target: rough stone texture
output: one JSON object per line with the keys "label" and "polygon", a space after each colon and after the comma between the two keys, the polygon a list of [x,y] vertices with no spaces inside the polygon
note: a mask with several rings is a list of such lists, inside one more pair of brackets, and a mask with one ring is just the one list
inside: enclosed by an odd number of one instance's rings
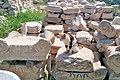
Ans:
{"label": "rough stone texture", "polygon": [[116,45],[119,46],[120,46],[120,35],[119,37],[115,39]]}
{"label": "rough stone texture", "polygon": [[61,15],[60,14],[56,14],[48,12],[47,15],[49,17],[57,18]]}
{"label": "rough stone texture", "polygon": [[106,20],[102,20],[99,25],[99,28],[102,34],[103,34],[110,38],[115,36],[116,35],[116,31],[114,27],[112,26],[110,22]]}
{"label": "rough stone texture", "polygon": [[88,28],[92,29],[93,30],[98,30],[99,26],[99,24],[95,21],[89,21],[88,24]]}
{"label": "rough stone texture", "polygon": [[75,18],[75,14],[72,14],[68,15],[62,14],[61,17],[63,20],[67,20]]}
{"label": "rough stone texture", "polygon": [[53,23],[60,23],[62,21],[61,18],[48,17],[46,15],[45,20],[45,21]]}
{"label": "rough stone texture", "polygon": [[53,44],[55,41],[55,36],[52,32],[48,31],[44,31],[44,33],[39,35],[41,37],[45,38],[51,42]]}
{"label": "rough stone texture", "polygon": [[52,44],[50,53],[53,55],[56,55],[58,50],[62,47],[64,47],[65,46],[62,40],[61,42],[60,39],[56,37],[55,38],[55,42]]}
{"label": "rough stone texture", "polygon": [[54,33],[54,34],[58,34],[64,32],[64,30],[63,25],[47,25],[49,26],[45,26],[44,30],[46,31],[50,31]]}
{"label": "rough stone texture", "polygon": [[88,30],[87,25],[86,27],[86,23],[83,19],[82,16],[78,15],[80,16],[78,16],[72,20],[73,27],[73,31],[75,26],[76,28],[77,26],[78,30]]}
{"label": "rough stone texture", "polygon": [[103,13],[101,18],[104,19],[113,19],[113,12],[109,13]]}
{"label": "rough stone texture", "polygon": [[[80,49],[77,53],[73,54],[70,55],[66,53],[66,49],[64,48],[60,48],[58,51],[56,58],[56,67],[58,70],[69,71],[84,72],[89,72],[93,71],[93,66],[92,62],[93,64],[93,60],[94,58],[93,53],[90,49],[84,48]],[[85,57],[88,56],[90,57]]]}
{"label": "rough stone texture", "polygon": [[106,76],[107,72],[106,68],[102,66],[100,66],[98,70],[97,68],[94,72],[84,73],[85,72],[80,73],[76,72],[71,72],[59,71],[55,71],[54,74],[56,80],[62,80],[60,79],[64,80],[68,79],[66,80],[104,80],[105,76]]}
{"label": "rough stone texture", "polygon": [[118,16],[114,18],[112,22],[112,25],[120,25],[120,16],[119,18]]}
{"label": "rough stone texture", "polygon": [[10,38],[10,37],[3,39],[0,40],[0,46],[1,44],[0,53],[0,59],[3,60],[46,60],[46,57],[50,50],[50,48],[51,46],[49,41],[43,38],[30,36],[17,36],[19,37],[14,37]]}
{"label": "rough stone texture", "polygon": [[58,5],[48,5],[47,7],[47,11],[53,12],[57,12],[61,13],[62,11],[62,7]]}
{"label": "rough stone texture", "polygon": [[99,50],[99,52],[104,52],[106,47],[109,46],[115,46],[115,42],[114,39],[104,39],[106,40],[101,40],[97,41],[97,45],[96,45]]}
{"label": "rough stone texture", "polygon": [[111,6],[105,6],[103,7],[102,8],[103,12],[106,13],[113,12],[113,7]]}
{"label": "rough stone texture", "polygon": [[88,33],[89,32],[84,31],[80,31],[76,33],[76,38],[78,43],[83,44],[85,44],[90,45],[90,44],[92,40],[93,36]]}
{"label": "rough stone texture", "polygon": [[113,9],[114,7],[113,13],[114,11],[114,15],[118,15],[119,9],[119,5],[112,5]]}
{"label": "rough stone texture", "polygon": [[93,37],[95,41],[97,41],[107,39],[107,37],[100,33],[101,32],[96,31],[95,30],[94,35]]}
{"label": "rough stone texture", "polygon": [[[13,65],[12,65],[6,61],[7,62],[3,61],[5,62],[0,66],[0,69],[5,70],[7,70],[13,72],[18,75],[21,79],[22,80],[36,80],[40,78],[40,77],[44,77],[45,73],[44,75],[45,61],[41,62],[43,61],[40,62],[40,61],[36,63],[38,64],[32,65],[27,66],[27,65],[23,63],[24,64],[18,64],[20,63]],[[28,64],[30,64],[29,62]]]}
{"label": "rough stone texture", "polygon": [[25,24],[22,26],[27,28],[27,33],[40,33],[40,32],[42,29],[42,24],[38,22],[25,22],[27,23],[23,23]]}
{"label": "rough stone texture", "polygon": [[119,80],[120,78],[120,74],[119,76],[120,72],[120,64],[119,66],[120,59],[119,61],[120,57],[120,47],[118,46],[108,46],[106,49],[106,51],[104,55],[105,55],[107,65],[110,69],[109,70],[109,76],[110,74],[109,79],[112,80]]}

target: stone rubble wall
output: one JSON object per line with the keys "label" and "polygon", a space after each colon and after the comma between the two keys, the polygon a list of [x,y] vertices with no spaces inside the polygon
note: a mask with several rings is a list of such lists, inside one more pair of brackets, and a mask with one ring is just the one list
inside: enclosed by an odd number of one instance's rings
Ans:
{"label": "stone rubble wall", "polygon": [[[118,6],[120,5],[106,6],[106,3],[102,2],[97,2],[93,4],[90,4],[88,1],[84,0],[55,0],[57,1],[49,2],[48,1],[47,7],[47,11],[46,15],[45,20],[47,24],[63,24],[65,29],[65,31],[69,31],[66,29],[70,28],[70,29],[74,27],[75,28],[74,24],[75,26],[74,21],[75,21],[77,16],[80,15],[81,15],[84,20],[95,20],[100,21],[104,19],[111,20],[113,19],[114,15],[117,15],[118,13]],[[79,30],[78,28],[77,30]]]}
{"label": "stone rubble wall", "polygon": [[32,0],[0,0],[0,13],[4,15],[15,15],[17,11],[30,8],[32,7],[32,2],[33,4]]}

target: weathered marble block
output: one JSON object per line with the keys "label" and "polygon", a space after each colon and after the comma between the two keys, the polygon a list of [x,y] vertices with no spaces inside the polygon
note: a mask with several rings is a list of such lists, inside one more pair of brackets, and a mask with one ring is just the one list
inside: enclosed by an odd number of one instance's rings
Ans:
{"label": "weathered marble block", "polygon": [[98,22],[94,21],[89,21],[88,24],[88,28],[89,28],[93,30],[98,30],[99,26]]}
{"label": "weathered marble block", "polygon": [[[120,66],[119,61],[120,63],[120,47],[118,46],[108,46],[105,51],[105,55],[104,53],[106,60],[107,66],[111,69],[113,69],[111,70],[117,74],[120,73]],[[120,80],[120,75],[118,76],[119,78]],[[117,78],[117,80],[118,80],[118,79]]]}
{"label": "weathered marble block", "polygon": [[112,25],[120,25],[120,16],[119,18],[118,16],[114,18],[112,22]]}
{"label": "weathered marble block", "polygon": [[50,17],[46,16],[45,19],[46,22],[57,23],[59,23],[63,20],[60,18]]}
{"label": "weathered marble block", "polygon": [[46,31],[50,31],[54,33],[54,34],[58,34],[64,32],[64,30],[63,25],[47,25],[49,26],[45,26],[44,30]]}
{"label": "weathered marble block", "polygon": [[79,7],[67,7],[63,8],[64,15],[65,14],[72,14],[79,13]]}
{"label": "weathered marble block", "polygon": [[75,18],[75,14],[72,14],[68,15],[62,14],[61,17],[63,20],[67,20]]}
{"label": "weathered marble block", "polygon": [[108,38],[104,35],[97,31],[95,31],[93,37],[96,42],[100,40],[104,40]]}
{"label": "weathered marble block", "polygon": [[97,41],[97,45],[96,45],[99,50],[99,52],[104,52],[106,47],[109,46],[115,46],[115,40],[113,39],[104,39],[106,40],[101,40]]}
{"label": "weathered marble block", "polygon": [[94,57],[93,53],[90,49],[86,48],[82,48],[76,53],[69,55],[71,54],[67,53],[65,48],[64,47],[59,49],[57,54],[56,57],[56,68],[57,70],[68,71],[84,72],[90,72],[94,71],[93,64]]}
{"label": "weathered marble block", "polygon": [[76,33],[76,38],[78,43],[83,44],[90,45],[91,41],[92,41],[93,37],[92,35],[85,31],[80,31]]}
{"label": "weathered marble block", "polygon": [[47,11],[54,12],[62,13],[62,7],[59,5],[48,5],[47,7]]}
{"label": "weathered marble block", "polygon": [[23,63],[22,61],[22,64],[18,63],[19,64],[12,65],[6,61],[4,61],[4,63],[0,65],[0,69],[3,70],[5,70],[13,72],[19,76],[21,80],[36,80],[40,78],[40,77],[44,77],[45,75],[44,71],[45,65],[46,64],[45,61],[41,61],[37,62],[35,63],[37,64],[33,63],[34,65],[29,66],[31,65],[27,66],[24,61]]}
{"label": "weathered marble block", "polygon": [[47,12],[47,16],[50,17],[57,18],[61,15],[59,14],[58,14]]}
{"label": "weathered marble block", "polygon": [[113,12],[109,13],[102,13],[102,17],[100,18],[105,19],[113,19]]}
{"label": "weathered marble block", "polygon": [[113,11],[114,8],[111,6],[106,6],[102,7],[103,14],[104,13],[114,12]]}
{"label": "weathered marble block", "polygon": [[11,36],[13,37],[8,37],[4,39],[0,39],[0,47],[1,45],[0,50],[0,60],[46,60],[46,57],[50,50],[50,48],[51,46],[49,41],[44,38],[32,36],[19,36],[15,37],[17,36]]}
{"label": "weathered marble block", "polygon": [[114,27],[112,26],[110,22],[106,20],[102,20],[99,24],[99,29],[104,36],[105,34],[108,38],[115,37],[116,33],[116,31]]}

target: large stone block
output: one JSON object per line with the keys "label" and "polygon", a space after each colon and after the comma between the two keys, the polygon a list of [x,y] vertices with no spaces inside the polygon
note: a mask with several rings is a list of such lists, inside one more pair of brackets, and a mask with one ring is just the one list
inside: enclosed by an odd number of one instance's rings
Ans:
{"label": "large stone block", "polygon": [[113,7],[111,6],[104,6],[103,8],[102,6],[103,13],[108,13],[113,12]]}
{"label": "large stone block", "polygon": [[50,17],[46,16],[45,19],[46,22],[57,23],[59,23],[63,20],[60,18]]}
{"label": "large stone block", "polygon": [[112,25],[120,25],[120,17],[115,17],[112,22]]}
{"label": "large stone block", "polygon": [[101,18],[104,19],[113,19],[113,12],[109,13],[103,13]]}
{"label": "large stone block", "polygon": [[76,33],[76,38],[78,43],[83,44],[90,45],[91,42],[93,37],[92,35],[85,31],[80,31]]}
{"label": "large stone block", "polygon": [[61,15],[59,14],[58,14],[47,12],[47,16],[50,17],[57,18]]}
{"label": "large stone block", "polygon": [[48,5],[47,7],[47,11],[54,12],[62,13],[62,7],[59,5]]}
{"label": "large stone block", "polygon": [[50,48],[51,46],[49,41],[45,39],[40,37],[26,36],[15,36],[11,37],[8,37],[4,39],[0,39],[0,47],[1,45],[0,50],[0,59],[3,60],[46,60],[46,57],[50,50]]}
{"label": "large stone block", "polygon": [[86,48],[82,48],[76,53],[69,55],[71,54],[67,53],[65,48],[64,47],[59,49],[57,54],[56,57],[56,68],[57,70],[68,71],[84,72],[90,72],[94,71],[93,64],[94,57],[93,53],[90,49]]}
{"label": "large stone block", "polygon": [[54,33],[54,34],[58,34],[64,32],[64,30],[63,25],[47,25],[49,26],[45,26],[44,30],[46,31],[50,31]]}
{"label": "large stone block", "polygon": [[63,20],[67,20],[75,18],[75,14],[72,14],[68,15],[62,14],[61,17]]}
{"label": "large stone block", "polygon": [[73,72],[61,71],[57,70],[59,71],[54,71],[54,74],[53,74],[56,80],[67,80],[65,79],[70,80],[104,80],[105,76],[106,76],[107,72],[106,68],[102,66],[98,66],[99,68],[94,70],[93,72],[83,73],[85,72],[79,73],[81,72]]}

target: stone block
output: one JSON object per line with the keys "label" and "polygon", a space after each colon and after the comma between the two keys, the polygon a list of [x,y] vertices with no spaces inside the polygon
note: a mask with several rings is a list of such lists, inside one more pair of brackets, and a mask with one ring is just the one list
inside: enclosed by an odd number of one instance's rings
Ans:
{"label": "stone block", "polygon": [[62,13],[62,7],[59,5],[48,5],[47,7],[47,11],[58,13]]}
{"label": "stone block", "polygon": [[83,7],[86,9],[95,9],[96,7],[96,5],[94,5],[88,4]]}
{"label": "stone block", "polygon": [[65,14],[72,14],[79,13],[79,7],[67,7],[63,8],[64,15]]}
{"label": "stone block", "polygon": [[98,22],[94,21],[89,21],[88,24],[88,28],[92,29],[93,30],[98,30],[99,29],[99,25]]}
{"label": "stone block", "polygon": [[63,25],[47,25],[49,26],[45,26],[44,30],[46,31],[50,31],[54,33],[54,34],[58,34],[64,32],[64,30]]}
{"label": "stone block", "polygon": [[67,53],[65,48],[64,47],[59,49],[57,54],[56,57],[56,69],[59,70],[65,71],[69,71],[74,72],[72,71],[77,72],[90,72],[94,71],[93,66],[93,61],[94,57],[93,53],[90,49],[86,48],[81,48],[78,52],[73,54],[69,54]]}
{"label": "stone block", "polygon": [[68,15],[62,14],[61,17],[63,20],[67,20],[75,18],[75,14],[70,14]]}
{"label": "stone block", "polygon": [[87,9],[86,7],[86,9],[83,7],[81,7],[80,10],[82,13],[88,13],[93,14],[97,11],[94,9]]}
{"label": "stone block", "polygon": [[114,18],[112,22],[112,25],[120,25],[120,16],[119,18],[118,16]]}
{"label": "stone block", "polygon": [[99,52],[104,52],[106,47],[109,46],[115,46],[115,40],[113,39],[104,39],[106,40],[101,40],[97,41],[97,45],[96,45],[99,50]]}
{"label": "stone block", "polygon": [[103,14],[104,13],[108,13],[113,12],[113,7],[111,6],[106,6],[102,7]]}
{"label": "stone block", "polygon": [[45,20],[47,22],[55,23],[59,23],[63,20],[60,18],[48,17],[46,15]]}
{"label": "stone block", "polygon": [[109,13],[103,13],[101,18],[104,19],[113,19],[113,12]]}
{"label": "stone block", "polygon": [[78,43],[83,44],[90,45],[90,44],[92,40],[93,36],[89,34],[89,32],[84,31],[80,31],[76,33],[76,38]]}
{"label": "stone block", "polygon": [[0,51],[0,59],[3,60],[46,60],[46,57],[50,50],[50,48],[51,46],[49,41],[45,39],[40,37],[30,36],[19,36],[15,37],[8,37],[4,39],[0,39],[0,46],[1,44]]}
{"label": "stone block", "polygon": [[57,18],[61,15],[59,14],[58,14],[47,12],[47,16],[50,17]]}

